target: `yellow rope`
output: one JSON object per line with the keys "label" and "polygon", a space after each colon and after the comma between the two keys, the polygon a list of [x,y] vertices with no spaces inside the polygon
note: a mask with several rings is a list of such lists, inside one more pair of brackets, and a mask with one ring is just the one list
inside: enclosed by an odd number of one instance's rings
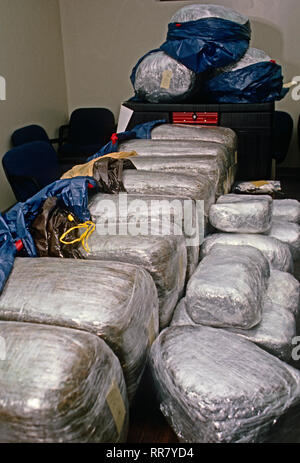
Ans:
{"label": "yellow rope", "polygon": [[[90,252],[90,249],[88,245],[88,240],[91,235],[94,231],[96,227],[95,223],[91,221],[86,221],[86,222],[70,228],[70,229],[63,233],[61,237],[60,238],[60,242],[67,245],[71,245],[80,241],[85,251],[88,253]],[[80,237],[75,239],[71,241],[64,241],[64,238],[70,233],[74,230],[76,230],[77,229],[86,229],[86,230]],[[74,219],[71,214],[67,217],[70,221],[74,221]]]}

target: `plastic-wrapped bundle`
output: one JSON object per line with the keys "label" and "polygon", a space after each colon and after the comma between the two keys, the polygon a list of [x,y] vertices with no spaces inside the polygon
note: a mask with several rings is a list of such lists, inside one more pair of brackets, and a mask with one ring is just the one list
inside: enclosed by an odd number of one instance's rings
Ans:
{"label": "plastic-wrapped bundle", "polygon": [[0,441],[7,443],[33,443],[100,442],[104,443],[119,442],[126,442],[128,423],[128,406],[126,389],[122,371],[119,361],[104,341],[89,333],[72,329],[27,323],[7,322],[0,322],[1,355],[0,370]]}
{"label": "plastic-wrapped bundle", "polygon": [[249,195],[226,195],[218,198],[217,203],[211,206],[209,213],[210,224],[218,230],[226,232],[249,233],[266,233],[271,229],[272,219],[272,202],[264,198],[255,196],[249,198]]}
{"label": "plastic-wrapped bundle", "polygon": [[131,76],[131,81],[134,88],[136,97],[142,101],[147,101],[151,103],[167,103],[183,101],[192,96],[197,89],[199,79],[194,72],[167,54],[160,50],[153,50],[142,57],[133,69]]}
{"label": "plastic-wrapped bundle", "polygon": [[195,156],[210,156],[214,158],[219,158],[225,167],[229,168],[230,166],[234,164],[234,154],[224,146],[219,143],[214,142],[191,140],[192,141],[182,140],[161,140],[139,139],[135,139],[121,142],[118,149],[120,151],[136,151],[139,156],[157,157],[178,156],[186,156],[190,157]]}
{"label": "plastic-wrapped bundle", "polygon": [[[281,434],[276,423],[280,417],[287,417],[292,412],[299,420],[300,384],[300,372],[247,340],[227,330],[198,326],[180,326],[168,328],[163,331],[151,347],[150,365],[156,387],[161,410],[177,435],[181,442],[208,443],[226,443],[267,442],[273,437],[280,443]],[[285,426],[289,426],[290,422],[286,421]]]}
{"label": "plastic-wrapped bundle", "polygon": [[178,124],[162,124],[153,128],[151,132],[151,139],[170,140],[186,140],[190,141],[194,140],[219,143],[225,146],[232,154],[232,162],[236,163],[237,139],[237,135],[232,129],[224,127],[211,127],[198,125]]}
{"label": "plastic-wrapped bundle", "polygon": [[243,193],[258,194],[272,194],[281,191],[281,185],[280,181],[267,180],[269,181],[260,181],[236,182],[233,189],[233,193],[240,193],[245,194]]}
{"label": "plastic-wrapped bundle", "polygon": [[[262,317],[261,322],[253,328],[247,330],[243,329],[237,329],[227,328],[231,331],[255,343],[262,348],[284,361],[290,361],[293,346],[292,340],[296,334],[296,324],[295,317],[292,311],[285,303],[281,304],[274,303],[272,300],[272,293],[269,295],[269,287],[263,304]],[[178,304],[176,308],[172,319],[171,326],[193,325],[195,326],[199,325],[193,321],[188,312],[186,298],[183,298]],[[279,285],[280,295],[286,298],[286,294]],[[280,274],[289,275],[284,272],[279,272]],[[276,283],[280,285],[278,278]]]}
{"label": "plastic-wrapped bundle", "polygon": [[245,245],[252,246],[260,250],[268,260],[271,268],[292,273],[293,271],[293,258],[290,249],[288,245],[274,238],[265,235],[255,234],[224,233],[217,233],[208,236],[205,238],[201,247],[201,258],[205,257],[210,251],[215,244],[220,244],[233,246],[236,245],[240,246]]}
{"label": "plastic-wrapped bundle", "polygon": [[228,192],[228,180],[227,169],[225,169],[223,163],[218,159],[213,159],[209,156],[169,156],[162,158],[161,156],[151,157],[136,156],[132,161],[135,166],[138,170],[151,171],[160,171],[172,173],[191,174],[196,176],[199,175],[205,175],[216,187],[216,195],[218,196]]}
{"label": "plastic-wrapped bundle", "polygon": [[281,241],[288,244],[290,247],[294,260],[298,260],[300,253],[300,226],[296,223],[289,222],[277,220],[273,220],[271,228],[269,232],[269,236],[276,238]]}
{"label": "plastic-wrapped bundle", "polygon": [[279,220],[297,223],[300,223],[300,202],[296,200],[292,199],[284,199],[280,200],[273,200],[273,220]]}
{"label": "plastic-wrapped bundle", "polygon": [[7,320],[41,323],[78,329],[96,334],[104,340],[119,358],[125,376],[129,400],[133,398],[143,372],[150,344],[158,333],[158,304],[157,291],[151,276],[143,268],[124,263],[52,258],[17,258],[13,270],[0,299],[0,319]]}
{"label": "plastic-wrapped bundle", "polygon": [[[174,234],[180,236],[184,236],[186,242],[187,256],[187,279],[189,279],[199,262],[199,244],[197,241],[191,242],[194,238],[198,239],[203,231],[203,216],[199,210],[194,200],[189,201],[190,207],[190,222],[183,214],[185,198],[169,196],[145,195],[141,198],[141,195],[126,194],[122,193],[118,195],[98,194],[93,196],[88,204],[92,219],[97,225],[101,224],[105,225],[106,221],[114,226],[110,235],[115,234],[115,223],[131,223],[134,227],[142,223],[146,223],[148,228],[148,234],[155,236],[162,236]],[[161,227],[166,223],[166,228]]]}
{"label": "plastic-wrapped bundle", "polygon": [[215,185],[210,182],[204,175],[200,177],[200,175],[195,176],[191,175],[165,172],[149,172],[133,170],[124,170],[123,175],[123,182],[125,189],[129,194],[152,195],[165,195],[189,198],[204,201],[204,210],[207,215],[210,207],[215,201]]}
{"label": "plastic-wrapped bundle", "polygon": [[270,274],[269,263],[260,251],[250,246],[226,246],[218,245],[213,247],[208,255],[202,260],[188,283],[186,292],[187,310],[189,315],[195,323],[219,327],[236,327],[248,330],[260,322],[263,304],[263,300],[267,287],[268,279]]}
{"label": "plastic-wrapped bundle", "polygon": [[200,73],[210,68],[214,68],[227,65],[240,59],[244,54],[248,48],[251,35],[250,23],[247,17],[227,7],[216,5],[205,5],[197,4],[183,7],[172,16],[171,21],[168,26],[167,40],[159,47],[168,54],[194,71]]}
{"label": "plastic-wrapped bundle", "polygon": [[287,362],[291,360],[292,349],[293,349],[292,341],[296,334],[296,323],[295,318],[292,313],[283,306],[272,303],[269,299],[266,299],[263,308],[262,321],[256,326],[249,330],[234,329],[233,332],[253,342],[259,346],[282,360]]}
{"label": "plastic-wrapped bundle", "polygon": [[147,236],[139,235],[138,237],[129,235],[100,236],[95,232],[89,239],[90,252],[87,256],[87,259],[91,259],[124,262],[140,265],[150,273],[156,285],[159,301],[159,307],[160,329],[165,328],[169,323],[178,299],[182,293],[185,283],[187,259],[185,241],[183,236]]}
{"label": "plastic-wrapped bundle", "polygon": [[282,68],[263,51],[255,48],[249,48],[241,60],[222,69],[215,71],[215,76],[205,82],[203,89],[204,93],[210,101],[222,103],[253,103],[273,101],[282,99],[287,93],[288,89],[283,88],[283,83]]}
{"label": "plastic-wrapped bundle", "polygon": [[292,275],[288,273],[275,270],[271,270],[271,273],[269,281],[267,294],[269,298],[273,304],[281,305],[291,312],[295,317],[299,314],[300,294],[300,285],[297,279]]}

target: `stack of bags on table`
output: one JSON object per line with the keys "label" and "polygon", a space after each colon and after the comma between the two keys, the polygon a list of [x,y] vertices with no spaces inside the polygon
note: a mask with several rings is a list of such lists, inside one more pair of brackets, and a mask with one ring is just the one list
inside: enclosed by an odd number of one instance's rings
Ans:
{"label": "stack of bags on table", "polygon": [[[289,225],[298,225],[300,203],[292,200],[273,200],[268,196],[231,195],[220,197],[215,205],[211,206],[209,216],[212,224],[218,232],[206,237],[201,247],[201,261],[188,283],[185,296],[178,304],[170,326],[161,333],[152,346],[150,362],[161,410],[182,442],[294,442],[295,435],[299,437],[300,389],[300,372],[288,364],[292,362],[293,341],[296,334],[296,320],[299,310],[300,285],[291,273],[293,269],[293,256],[291,246],[297,249],[296,240],[288,240],[286,236]],[[278,217],[284,221],[284,231],[279,239],[272,236],[272,228],[276,226]]]}
{"label": "stack of bags on table", "polygon": [[173,15],[168,26],[168,32],[166,40],[158,49],[152,50],[139,59],[131,74],[131,81],[135,91],[134,100],[155,103],[198,101],[225,103],[259,103],[283,99],[288,91],[283,85],[282,68],[263,51],[255,48],[249,48],[251,33],[250,21],[247,17],[234,10],[220,5],[195,4],[183,7]]}

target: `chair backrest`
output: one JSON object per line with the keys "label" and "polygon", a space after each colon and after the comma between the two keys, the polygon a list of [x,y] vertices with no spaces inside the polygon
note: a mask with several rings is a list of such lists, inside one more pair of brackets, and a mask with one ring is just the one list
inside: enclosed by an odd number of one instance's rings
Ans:
{"label": "chair backrest", "polygon": [[73,144],[82,146],[99,144],[100,147],[109,141],[110,137],[115,130],[115,121],[113,113],[108,108],[78,108],[72,112],[69,123],[69,129],[68,142]]}
{"label": "chair backrest", "polygon": [[289,113],[282,111],[275,111],[274,117],[273,138],[273,158],[279,163],[283,162],[287,155],[289,148],[292,136],[293,130],[294,125],[293,120]]}
{"label": "chair backrest", "polygon": [[50,140],[44,128],[38,125],[33,124],[21,128],[14,131],[11,137],[12,145],[15,147],[19,146],[23,144],[28,143],[35,141],[44,141],[50,143]]}
{"label": "chair backrest", "polygon": [[9,150],[3,157],[2,162],[5,173],[15,195],[18,201],[24,201],[39,191],[40,189],[58,179],[60,175],[61,170],[57,159],[57,155],[52,145],[44,141],[36,141],[31,143],[27,143]]}

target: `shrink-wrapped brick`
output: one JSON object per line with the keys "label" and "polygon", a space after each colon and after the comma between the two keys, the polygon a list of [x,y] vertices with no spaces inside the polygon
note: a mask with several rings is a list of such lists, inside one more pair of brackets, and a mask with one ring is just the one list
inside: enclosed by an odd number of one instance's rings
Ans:
{"label": "shrink-wrapped brick", "polygon": [[277,200],[277,199],[273,201],[273,220],[279,220],[297,223],[300,223],[300,202],[296,200],[292,199],[285,199]]}
{"label": "shrink-wrapped brick", "polygon": [[295,422],[299,421],[300,383],[300,372],[247,340],[229,331],[201,326],[180,326],[168,328],[161,333],[151,347],[150,365],[156,388],[161,410],[181,442],[200,443],[235,443],[281,441],[283,428],[277,425],[277,421],[285,418],[285,434],[287,436],[293,416]]}
{"label": "shrink-wrapped brick", "polygon": [[153,128],[151,132],[151,139],[168,140],[185,140],[190,141],[194,140],[199,141],[219,143],[227,148],[231,155],[231,164],[235,164],[237,161],[237,135],[231,128],[216,126],[218,127],[211,127],[198,125],[178,124],[162,124]]}
{"label": "shrink-wrapped brick", "polygon": [[136,96],[140,101],[147,101],[151,103],[170,103],[183,101],[192,95],[196,91],[199,84],[199,79],[194,72],[162,51],[158,50],[149,53],[142,58],[137,65],[134,71],[133,84]]}
{"label": "shrink-wrapped brick", "polygon": [[281,305],[291,312],[295,317],[299,314],[300,294],[300,285],[298,281],[294,276],[289,273],[276,270],[271,270],[267,294],[273,304]]}
{"label": "shrink-wrapped brick", "polygon": [[252,246],[260,250],[269,261],[271,268],[292,273],[293,271],[293,258],[289,246],[275,238],[260,234],[223,233],[217,233],[210,235],[205,238],[201,247],[201,258],[207,255],[215,244],[220,244],[233,246],[236,245],[240,246],[245,245]]}
{"label": "shrink-wrapped brick", "polygon": [[298,260],[300,253],[300,226],[296,223],[284,221],[273,219],[271,228],[268,234],[270,236],[288,244],[290,247],[291,252],[293,256],[294,260]]}
{"label": "shrink-wrapped brick", "polygon": [[151,343],[158,332],[158,304],[157,291],[151,276],[141,267],[126,263],[52,258],[17,258],[11,275],[0,298],[0,319],[4,320],[40,323],[78,329],[92,333],[102,338],[119,358],[125,377],[129,400],[133,398],[143,372]]}
{"label": "shrink-wrapped brick", "polygon": [[202,260],[188,283],[186,292],[187,310],[189,315],[195,323],[219,327],[233,327],[245,329],[250,329],[261,321],[262,308],[270,273],[269,264],[267,260],[260,251],[250,246],[228,246],[216,245],[211,250],[209,254]]}
{"label": "shrink-wrapped brick", "polygon": [[126,389],[122,371],[119,361],[105,342],[93,334],[68,328],[17,322],[0,322],[1,359],[0,364],[0,442],[5,443],[81,443],[90,442],[99,443],[126,442],[128,426],[128,405]]}
{"label": "shrink-wrapped brick", "polygon": [[147,156],[137,156],[132,158],[132,162],[138,170],[149,171],[160,171],[179,174],[189,174],[201,177],[203,175],[207,177],[216,188],[216,196],[219,196],[229,191],[229,171],[225,168],[223,163],[220,158],[215,159],[208,155],[196,156],[189,157],[191,156],[177,155],[179,156],[167,156],[164,158],[161,156],[145,157]]}
{"label": "shrink-wrapped brick", "polygon": [[87,259],[114,261],[129,263],[141,266],[150,273],[156,285],[159,301],[159,316],[161,329],[168,326],[177,302],[183,291],[185,283],[187,261],[185,241],[183,236],[151,236],[139,235],[138,237],[129,235],[119,235],[101,236],[95,232],[89,239],[89,244],[90,252],[86,256]]}
{"label": "shrink-wrapped brick", "polygon": [[218,198],[217,203],[211,206],[209,213],[209,219],[212,226],[218,230],[226,232],[241,233],[265,233],[270,230],[272,221],[272,203],[267,199],[255,196],[256,197],[250,197],[247,195],[226,195]]}
{"label": "shrink-wrapped brick", "polygon": [[92,197],[89,203],[89,208],[92,219],[96,224],[97,228],[107,228],[107,235],[112,235],[119,234],[121,226],[125,225],[125,229],[128,234],[132,233],[128,227],[128,224],[135,229],[134,235],[168,236],[172,235],[184,237],[187,251],[187,280],[192,275],[199,261],[199,245],[202,241],[204,226],[204,222],[203,209],[199,210],[199,205],[194,199],[170,196],[146,195],[140,195],[121,193],[117,195],[97,194]]}
{"label": "shrink-wrapped brick", "polygon": [[209,156],[213,158],[219,158],[222,164],[228,168],[234,164],[234,157],[231,151],[226,146],[216,142],[196,140],[172,140],[142,139],[132,139],[130,140],[124,141],[119,144],[118,150],[127,152],[134,151],[140,156],[147,157],[152,157],[183,156],[193,157],[194,156]]}

